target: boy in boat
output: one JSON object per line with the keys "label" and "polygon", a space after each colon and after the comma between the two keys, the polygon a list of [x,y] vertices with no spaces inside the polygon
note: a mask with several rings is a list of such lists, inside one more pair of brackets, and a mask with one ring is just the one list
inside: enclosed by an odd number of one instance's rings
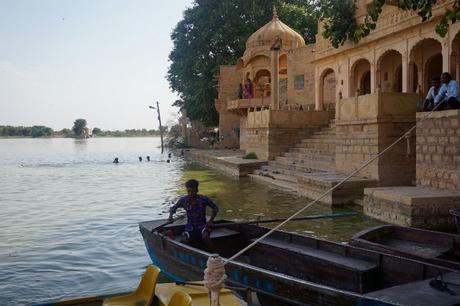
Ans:
{"label": "boy in boat", "polygon": [[[186,211],[187,219],[185,230],[183,234],[184,238],[183,243],[190,244],[196,245],[202,242],[210,249],[212,249],[210,237],[210,227],[212,227],[214,220],[219,210],[216,204],[211,199],[206,196],[198,194],[198,187],[199,183],[197,180],[191,179],[186,182],[185,186],[187,190],[187,196],[182,197],[170,210],[169,220],[172,221],[172,217],[178,208],[182,208]],[[206,222],[206,207],[210,207],[212,211],[211,217]]]}

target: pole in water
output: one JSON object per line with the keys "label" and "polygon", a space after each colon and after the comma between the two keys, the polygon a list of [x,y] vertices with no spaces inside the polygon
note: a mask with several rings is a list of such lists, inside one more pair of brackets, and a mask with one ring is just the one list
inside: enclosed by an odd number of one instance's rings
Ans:
{"label": "pole in water", "polygon": [[161,142],[161,154],[163,154],[164,150],[163,134],[163,130],[161,121],[161,117],[159,105],[159,103],[157,100],[156,105],[157,105],[156,107],[152,106],[149,106],[149,108],[158,110],[157,111],[157,117],[159,122],[159,126]]}

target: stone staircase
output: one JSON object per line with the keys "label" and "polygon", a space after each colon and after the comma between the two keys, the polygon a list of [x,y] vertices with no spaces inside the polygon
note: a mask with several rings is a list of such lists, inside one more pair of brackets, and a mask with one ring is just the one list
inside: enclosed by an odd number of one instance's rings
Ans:
{"label": "stone staircase", "polygon": [[[276,157],[274,161],[269,161],[267,165],[256,171],[251,177],[271,184],[281,188],[293,191],[310,198],[315,198],[347,176],[346,175],[335,171],[335,152],[336,140],[335,125],[333,124],[313,132],[280,156]],[[333,193],[324,198],[322,202],[332,205],[344,204],[352,201],[357,202],[362,198],[364,188],[375,186],[376,181],[368,179],[356,177],[345,183]]]}

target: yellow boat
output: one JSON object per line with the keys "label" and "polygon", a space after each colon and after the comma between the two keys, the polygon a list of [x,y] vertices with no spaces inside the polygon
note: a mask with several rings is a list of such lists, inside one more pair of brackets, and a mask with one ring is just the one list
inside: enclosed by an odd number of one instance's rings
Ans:
{"label": "yellow boat", "polygon": [[[135,292],[123,295],[114,295],[85,297],[36,305],[37,306],[133,306],[209,306],[210,304],[207,289],[197,282],[180,285],[173,283],[161,283],[157,284],[157,280],[160,273],[160,269],[153,265],[149,265],[146,270]],[[222,289],[220,292],[220,306],[241,306],[246,304],[235,296],[229,289]]]}

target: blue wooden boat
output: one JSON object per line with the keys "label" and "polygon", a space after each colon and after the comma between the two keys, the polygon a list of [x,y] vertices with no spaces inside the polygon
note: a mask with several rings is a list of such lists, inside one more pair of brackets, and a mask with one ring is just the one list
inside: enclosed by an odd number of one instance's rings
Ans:
{"label": "blue wooden boat", "polygon": [[[226,267],[228,285],[248,288],[257,293],[262,305],[325,305],[358,306],[419,305],[444,306],[460,304],[460,287],[451,284],[460,284],[460,275],[451,269],[417,261],[283,231],[278,231],[259,243],[236,260],[228,263]],[[209,253],[200,245],[190,246],[179,242],[180,235],[184,229],[184,225],[173,224],[158,228],[166,220],[158,220],[140,223],[140,230],[150,257],[169,277],[177,281],[201,280]],[[214,251],[228,258],[270,229],[258,225],[233,223],[223,220],[215,223],[226,223],[225,227],[218,227],[211,234]]]}

